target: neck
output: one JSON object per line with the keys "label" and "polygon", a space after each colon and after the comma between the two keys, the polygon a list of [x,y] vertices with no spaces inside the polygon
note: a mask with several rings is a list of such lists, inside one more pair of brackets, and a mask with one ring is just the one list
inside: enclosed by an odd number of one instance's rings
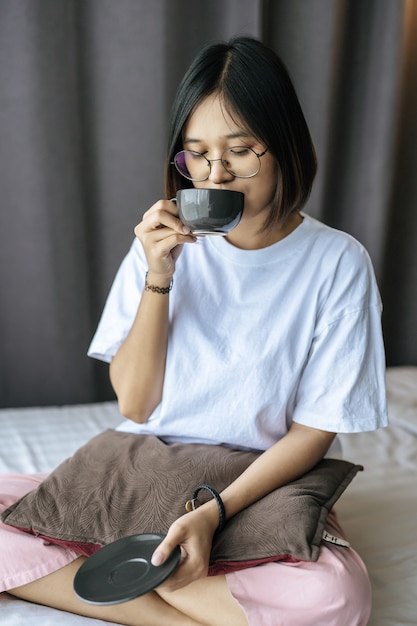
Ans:
{"label": "neck", "polygon": [[250,221],[246,222],[242,222],[226,236],[228,242],[238,248],[243,249],[252,250],[264,248],[274,244],[283,239],[296,229],[302,223],[303,219],[299,212],[294,212],[283,223],[275,226],[265,231],[259,228],[254,228],[254,224]]}

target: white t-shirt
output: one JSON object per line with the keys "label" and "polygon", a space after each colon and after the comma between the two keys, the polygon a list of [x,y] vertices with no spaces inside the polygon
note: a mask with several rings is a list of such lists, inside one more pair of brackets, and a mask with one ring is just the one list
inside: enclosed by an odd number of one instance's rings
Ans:
{"label": "white t-shirt", "polygon": [[[289,236],[269,247],[257,250],[239,250],[221,237],[208,237],[184,246],[177,263],[173,289],[170,295],[170,330],[162,401],[144,425],[125,420],[119,429],[139,433],[151,433],[168,441],[203,442],[264,451],[286,434],[292,422],[332,432],[355,432],[371,430],[387,425],[385,386],[385,359],[381,328],[381,303],[370,259],[363,246],[350,236],[304,215],[303,221]],[[133,322],[144,286],[147,264],[141,243],[136,239],[120,267],[108,297],[101,320],[88,352],[90,356],[109,362],[125,338]]]}

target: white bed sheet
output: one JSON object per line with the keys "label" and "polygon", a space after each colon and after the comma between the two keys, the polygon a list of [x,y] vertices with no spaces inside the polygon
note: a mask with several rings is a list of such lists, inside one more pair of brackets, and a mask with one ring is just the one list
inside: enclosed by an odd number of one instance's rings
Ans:
{"label": "white bed sheet", "polygon": [[[50,471],[71,455],[92,437],[108,428],[113,428],[121,422],[121,417],[115,402],[57,407],[13,409],[0,409],[0,430],[1,434],[0,453],[0,474],[9,473],[33,473]],[[3,592],[0,596],[0,626],[97,626],[110,625],[110,622],[87,618],[18,600]]]}
{"label": "white bed sheet", "polygon": [[[390,427],[376,432],[342,436],[342,442],[346,459],[365,465],[365,471],[358,474],[337,505],[339,516],[352,544],[362,555],[370,573],[374,596],[373,611],[369,626],[416,626],[417,620],[417,367],[390,368],[387,373]],[[103,403],[77,406],[0,410],[1,441],[0,446],[0,473],[29,473],[51,470],[94,435],[119,423],[121,418],[115,403]],[[0,626],[91,626],[108,623],[77,616],[17,600],[6,594],[0,594]]]}

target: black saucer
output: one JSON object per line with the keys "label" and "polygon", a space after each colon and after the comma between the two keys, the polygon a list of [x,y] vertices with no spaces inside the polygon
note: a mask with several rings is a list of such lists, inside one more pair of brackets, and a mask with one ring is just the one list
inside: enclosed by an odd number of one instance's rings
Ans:
{"label": "black saucer", "polygon": [[78,571],[74,579],[74,591],[79,598],[87,603],[97,605],[109,605],[121,603],[135,598],[145,594],[157,587],[173,573],[179,564],[180,560],[180,549],[178,545],[165,563],[157,567],[152,565],[150,560],[154,551],[163,539],[165,535],[155,534],[138,534],[117,540],[100,549],[86,560]]}

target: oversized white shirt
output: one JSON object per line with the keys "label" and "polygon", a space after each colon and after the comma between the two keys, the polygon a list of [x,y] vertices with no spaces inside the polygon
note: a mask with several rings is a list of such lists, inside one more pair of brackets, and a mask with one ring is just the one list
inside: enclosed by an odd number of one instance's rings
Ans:
{"label": "oversized white shirt", "polygon": [[[327,431],[341,433],[372,430],[387,425],[385,386],[385,359],[381,328],[381,304],[372,266],[366,250],[353,238],[303,214],[303,222],[288,236],[271,246],[257,250],[239,250],[220,237],[206,237],[193,244],[185,244],[178,260],[169,305],[170,329],[162,400],[144,425],[125,420],[119,429],[139,433],[151,433],[168,441],[197,442],[228,445],[233,447],[265,450],[286,434],[292,421]],[[136,239],[121,265],[109,294],[99,325],[88,352],[90,356],[110,362],[132,326],[144,286],[147,263],[141,244]]]}

